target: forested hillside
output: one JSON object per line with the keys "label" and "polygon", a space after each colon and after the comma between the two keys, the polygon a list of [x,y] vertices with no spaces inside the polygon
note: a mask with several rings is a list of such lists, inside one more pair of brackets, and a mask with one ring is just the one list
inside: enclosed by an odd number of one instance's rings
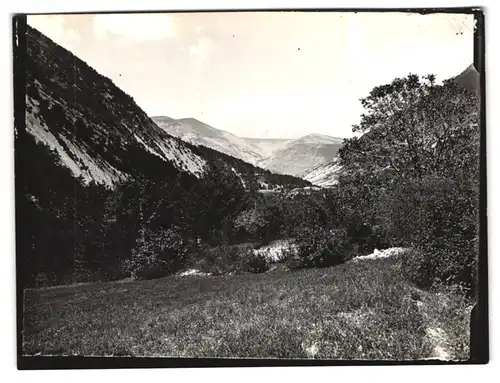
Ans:
{"label": "forested hillside", "polygon": [[115,279],[130,275],[146,264],[161,266],[163,272],[175,270],[183,265],[183,257],[202,243],[232,236],[232,220],[254,198],[258,189],[284,189],[308,185],[307,181],[295,177],[279,175],[257,168],[241,160],[204,147],[191,145],[167,134],[149,119],[130,97],[78,58],[29,26],[27,32],[26,79],[26,107],[25,134],[16,134],[15,146],[22,161],[15,171],[22,200],[19,205],[31,219],[27,221],[24,234],[25,241],[19,250],[25,283],[29,285],[62,283],[78,281]]}
{"label": "forested hillside", "polygon": [[479,218],[480,94],[475,90],[470,90],[451,79],[438,86],[433,75],[421,77],[410,75],[405,78],[397,78],[388,84],[375,87],[362,101],[365,111],[359,124],[352,128],[359,136],[345,140],[335,163],[335,183],[326,189],[294,197],[285,193],[267,197],[276,201],[266,204],[266,209],[276,212],[272,216],[287,217],[279,224],[284,224],[286,236],[293,239],[300,250],[295,257],[290,257],[289,268],[316,267],[340,263],[359,254],[366,254],[377,248],[400,247],[411,249],[404,258],[403,271],[407,277],[421,287],[445,284],[458,285],[473,294],[475,288],[479,240]]}

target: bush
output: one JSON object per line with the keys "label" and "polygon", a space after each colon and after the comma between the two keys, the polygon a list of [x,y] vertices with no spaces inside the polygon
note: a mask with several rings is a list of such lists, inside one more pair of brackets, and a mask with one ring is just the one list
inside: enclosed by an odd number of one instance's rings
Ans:
{"label": "bush", "polygon": [[102,281],[113,281],[123,279],[131,276],[126,267],[126,260],[120,260],[114,262],[110,265],[104,270],[100,273]]}
{"label": "bush", "polygon": [[189,246],[175,228],[171,228],[166,230],[160,229],[155,231],[147,230],[138,238],[136,247],[132,251],[132,258],[125,261],[124,267],[128,274],[135,279],[153,279],[162,277],[174,273],[183,267],[186,261]]}
{"label": "bush", "polygon": [[[262,234],[268,232],[267,227],[268,225],[265,219],[263,211],[256,208],[257,207],[253,207],[243,211],[236,216],[233,223],[234,229],[241,239],[250,239],[248,238],[260,239],[261,236],[266,237]],[[236,235],[235,238],[239,238]]]}
{"label": "bush", "polygon": [[364,253],[371,253],[374,249],[389,248],[389,243],[386,237],[386,233],[385,228],[381,225],[376,225],[370,226],[366,224],[353,221],[344,224],[347,227],[346,234],[350,246],[355,247]]}
{"label": "bush", "polygon": [[263,256],[255,254],[252,246],[238,247],[239,246],[220,245],[205,252],[203,259],[200,265],[202,271],[217,276],[235,274],[242,272],[263,273],[269,269],[269,264]]}
{"label": "bush", "polygon": [[226,245],[222,245],[205,251],[203,255],[203,259],[200,265],[201,271],[216,276],[231,274],[241,269],[241,261],[238,248]]}
{"label": "bush", "polygon": [[[430,288],[440,284],[453,285],[457,285],[470,293],[473,289],[476,276],[475,263],[475,257],[465,255],[463,249],[447,249],[429,248],[425,250],[421,249],[412,249],[404,253],[402,259],[402,270],[405,277],[413,283],[422,288]],[[468,254],[475,254],[473,251]]]}
{"label": "bush", "polygon": [[419,180],[411,180],[395,185],[388,193],[380,216],[392,238],[392,242],[398,245],[414,247],[415,249],[405,260],[406,272],[412,281],[422,286],[430,286],[437,283],[457,284],[469,290],[474,286],[476,258],[478,251],[478,190],[475,184],[466,180],[455,180],[439,177],[429,176]]}
{"label": "bush", "polygon": [[417,249],[410,249],[404,253],[401,258],[402,270],[404,277],[419,287],[424,288],[429,288],[434,283],[431,273],[430,260],[431,258],[429,254]]}
{"label": "bush", "polygon": [[286,263],[289,269],[293,269],[317,267],[327,267],[337,265],[343,263],[347,260],[350,248],[346,238],[345,232],[340,230],[334,231],[329,231],[321,227],[302,227],[296,231],[294,238],[294,243],[296,247],[296,251],[287,252]]}
{"label": "bush", "polygon": [[248,258],[244,259],[244,267],[245,271],[253,273],[262,273],[268,271],[270,267],[270,265],[266,258],[262,255],[253,253],[249,254]]}

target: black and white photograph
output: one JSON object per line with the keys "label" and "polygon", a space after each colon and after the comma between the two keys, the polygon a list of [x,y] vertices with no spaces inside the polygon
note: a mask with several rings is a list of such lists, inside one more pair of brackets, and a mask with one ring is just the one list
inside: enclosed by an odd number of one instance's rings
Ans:
{"label": "black and white photograph", "polygon": [[175,365],[256,365],[409,363],[488,363],[486,208],[484,17],[480,8],[429,10],[314,10],[129,12],[18,15],[13,18],[16,250],[19,369],[45,368],[53,360],[111,361],[170,360]]}

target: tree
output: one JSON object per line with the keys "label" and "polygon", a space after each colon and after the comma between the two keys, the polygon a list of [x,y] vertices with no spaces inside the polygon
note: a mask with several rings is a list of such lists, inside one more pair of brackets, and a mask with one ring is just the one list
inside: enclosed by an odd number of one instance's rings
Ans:
{"label": "tree", "polygon": [[477,204],[479,196],[479,101],[476,93],[461,88],[450,80],[437,86],[432,75],[419,78],[413,74],[403,79],[396,79],[390,84],[374,88],[369,95],[361,101],[367,112],[362,115],[360,124],[352,128],[359,136],[346,140],[339,152],[340,164],[342,171],[339,176],[338,191],[341,204],[343,223],[358,240],[371,248],[382,240],[406,246],[414,246],[434,258],[422,257],[435,270],[434,275],[442,280],[464,281],[470,286],[472,265],[477,245]]}
{"label": "tree", "polygon": [[427,174],[444,174],[456,177],[469,176],[477,173],[478,166],[479,102],[477,94],[461,88],[450,80],[443,85],[436,85],[432,74],[421,79],[412,74],[403,79],[396,79],[390,84],[374,88],[369,95],[360,101],[368,113],[362,115],[360,124],[353,127],[353,131],[361,136],[346,140],[344,146],[339,150],[340,164],[347,173],[362,173],[367,180],[384,177],[387,172],[393,177],[401,178],[414,177],[420,178]]}
{"label": "tree", "polygon": [[211,236],[210,240],[216,239],[220,239],[227,242],[231,241],[232,227],[233,222],[237,215],[246,208],[251,200],[251,195],[245,188],[237,174],[224,163],[217,160],[212,162],[210,171],[206,173],[204,180],[205,186],[205,196],[201,208],[206,218],[205,225],[207,225],[207,234]]}

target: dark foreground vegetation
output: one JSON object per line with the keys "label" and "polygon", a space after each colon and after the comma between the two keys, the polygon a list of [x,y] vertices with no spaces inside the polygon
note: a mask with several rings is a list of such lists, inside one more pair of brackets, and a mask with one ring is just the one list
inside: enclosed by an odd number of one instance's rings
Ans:
{"label": "dark foreground vegetation", "polygon": [[422,291],[408,282],[400,271],[401,265],[399,259],[380,259],[346,263],[338,267],[300,270],[292,272],[280,267],[267,273],[216,277],[204,276],[175,276],[145,281],[128,281],[34,289],[25,291],[24,353],[32,355],[86,355],[254,358],[311,358],[408,360],[426,358],[468,359],[470,301],[451,290]]}

